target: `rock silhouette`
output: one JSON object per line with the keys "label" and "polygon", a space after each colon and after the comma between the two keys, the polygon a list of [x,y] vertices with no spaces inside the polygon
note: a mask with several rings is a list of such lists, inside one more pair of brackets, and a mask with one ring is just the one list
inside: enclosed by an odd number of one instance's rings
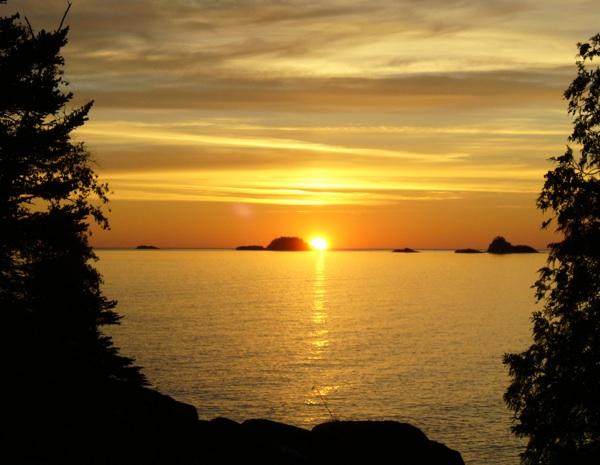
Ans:
{"label": "rock silhouette", "polygon": [[465,248],[463,249],[459,249],[455,250],[455,253],[470,254],[476,254],[483,253],[482,251],[475,249],[469,248]]}
{"label": "rock silhouette", "polygon": [[513,245],[509,242],[502,236],[497,236],[490,244],[487,251],[488,253],[497,254],[525,253],[537,253],[538,251],[531,246],[523,245]]}
{"label": "rock silhouette", "polygon": [[0,420],[0,462],[21,465],[36,463],[106,465],[110,464],[147,465],[229,464],[233,463],[274,465],[284,464],[329,465],[335,463],[382,463],[454,465],[464,465],[460,453],[427,438],[423,432],[411,425],[392,421],[337,421],[321,424],[309,430],[269,420],[248,420],[240,423],[224,418],[200,421],[194,407],[147,388],[129,386],[120,382],[107,382],[92,388],[42,392],[32,386],[29,392],[18,392],[2,401],[3,414]]}
{"label": "rock silhouette", "polygon": [[394,249],[393,252],[398,253],[418,253],[418,251],[410,248],[400,248],[398,249]]}
{"label": "rock silhouette", "polygon": [[271,241],[271,242],[266,248],[266,250],[277,251],[306,251],[310,249],[309,245],[302,239],[298,237],[280,237]]}
{"label": "rock silhouette", "polygon": [[236,247],[236,250],[251,250],[249,251],[256,250],[264,250],[266,249],[262,246],[258,245],[246,245],[244,246],[240,246]]}
{"label": "rock silhouette", "polygon": [[151,245],[139,245],[135,248],[138,250],[158,250],[159,248],[159,247]]}

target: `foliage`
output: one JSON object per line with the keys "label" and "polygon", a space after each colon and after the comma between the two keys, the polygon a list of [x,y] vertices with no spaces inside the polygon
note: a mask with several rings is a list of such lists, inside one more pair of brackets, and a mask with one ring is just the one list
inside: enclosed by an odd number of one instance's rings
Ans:
{"label": "foliage", "polygon": [[120,318],[114,310],[116,304],[101,293],[101,277],[92,264],[96,257],[89,243],[90,218],[104,228],[109,226],[102,207],[107,201],[108,186],[100,182],[92,167],[90,155],[83,143],[74,141],[71,133],[86,122],[93,102],[69,109],[73,94],[64,90],[68,84],[63,78],[61,50],[67,42],[68,28],[61,25],[55,30],[34,32],[27,20],[22,21],[18,14],[0,18],[0,302],[4,329],[1,341],[3,377],[7,383],[17,385],[40,379],[47,383],[94,382],[100,379],[115,379],[142,385],[145,381],[138,368],[133,366],[131,359],[121,356],[110,338],[100,331],[100,326],[116,324]]}
{"label": "foliage", "polygon": [[563,155],[551,159],[556,166],[546,174],[544,187],[538,199],[538,207],[543,211],[552,211],[554,217],[544,223],[544,228],[553,223],[562,237],[561,241],[551,244],[546,266],[540,270],[540,276],[536,284],[536,297],[543,302],[543,309],[533,314],[533,343],[524,353],[504,355],[512,380],[504,398],[515,415],[514,433],[529,440],[522,459],[525,464],[571,464],[600,463],[600,183],[600,69],[594,62],[600,55],[600,33],[585,43],[578,44],[577,75],[564,93],[573,122],[573,131],[569,139],[576,149],[568,147]]}

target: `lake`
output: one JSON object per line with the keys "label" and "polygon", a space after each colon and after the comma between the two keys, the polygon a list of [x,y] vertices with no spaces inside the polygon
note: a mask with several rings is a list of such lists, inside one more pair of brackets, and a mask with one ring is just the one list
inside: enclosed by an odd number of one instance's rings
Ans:
{"label": "lake", "polygon": [[460,451],[468,465],[517,464],[522,443],[510,434],[510,413],[501,400],[509,379],[501,360],[503,352],[524,350],[530,342],[530,315],[536,307],[531,287],[547,254],[494,256],[486,254],[465,255],[444,251],[426,251],[412,255],[386,251],[248,252],[225,250],[99,250],[98,269],[104,274],[106,295],[119,301],[118,310],[124,317],[121,326],[109,330],[125,355],[135,356],[153,386],[165,393],[196,406],[202,419],[225,416],[238,421],[251,418],[267,418],[307,427],[332,419],[390,419],[412,423],[432,438]]}

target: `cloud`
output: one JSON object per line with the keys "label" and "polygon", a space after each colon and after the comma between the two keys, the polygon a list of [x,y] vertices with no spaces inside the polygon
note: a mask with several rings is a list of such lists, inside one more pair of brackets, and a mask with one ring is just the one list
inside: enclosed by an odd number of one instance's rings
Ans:
{"label": "cloud", "polygon": [[99,137],[109,140],[132,141],[144,143],[152,143],[165,144],[173,146],[209,146],[254,149],[263,149],[349,156],[359,156],[366,160],[372,157],[402,160],[431,162],[442,163],[463,158],[465,154],[455,153],[447,153],[443,154],[410,152],[399,150],[384,149],[364,147],[353,147],[334,144],[319,143],[283,138],[264,138],[236,137],[196,133],[165,131],[155,126],[128,124],[121,121],[108,124],[98,124],[80,130],[80,134],[87,138]]}
{"label": "cloud", "polygon": [[[565,121],[562,91],[573,76],[574,43],[587,37],[580,32],[597,26],[600,15],[582,0],[570,2],[570,19],[566,22],[558,1],[416,0],[243,1],[147,0],[84,0],[76,2],[67,20],[71,27],[66,74],[79,101],[94,99],[96,103],[91,120],[77,135],[90,144],[101,170],[121,198],[139,198],[266,202],[331,202],[337,204],[398,202],[418,191],[423,198],[469,192],[535,192],[544,171],[544,159],[556,153],[564,141]],[[0,7],[4,11],[17,8],[29,16],[35,27],[56,27],[65,5],[61,0],[26,0]],[[249,179],[262,179],[265,185],[250,184]],[[177,174],[188,170],[193,174],[188,179]],[[285,175],[290,170],[299,172],[295,178]],[[315,178],[324,181],[315,187]]]}
{"label": "cloud", "polygon": [[[547,13],[540,2],[442,0],[416,1],[409,0],[351,1],[240,1],[236,2],[131,0],[125,2],[114,0],[89,0],[76,3],[68,18],[71,29],[71,42],[67,49],[69,72],[74,73],[75,82],[85,79],[87,84],[113,88],[130,81],[141,83],[167,79],[181,84],[193,78],[220,77],[254,78],[267,75],[280,77],[320,75],[330,77],[366,76],[387,77],[399,72],[446,72],[464,69],[465,62],[480,69],[514,69],[526,64],[558,64],[556,52],[571,51],[574,40],[558,48],[551,37],[545,37],[547,47],[543,54],[529,31],[534,18],[531,14]],[[24,0],[17,6],[37,25],[54,28],[64,8],[63,1]],[[562,21],[561,16],[555,12],[554,21]]]}
{"label": "cloud", "polygon": [[312,78],[221,80],[206,79],[178,85],[174,83],[158,84],[141,82],[135,89],[135,83],[121,85],[122,89],[106,87],[79,91],[79,98],[94,98],[99,106],[107,108],[185,109],[226,111],[297,112],[324,112],[347,111],[359,112],[396,111],[409,108],[422,110],[435,108],[450,110],[472,109],[486,107],[512,107],[540,105],[555,105],[561,101],[562,91],[573,72],[567,68],[544,70],[461,73],[445,75],[422,75],[373,79],[365,78]]}

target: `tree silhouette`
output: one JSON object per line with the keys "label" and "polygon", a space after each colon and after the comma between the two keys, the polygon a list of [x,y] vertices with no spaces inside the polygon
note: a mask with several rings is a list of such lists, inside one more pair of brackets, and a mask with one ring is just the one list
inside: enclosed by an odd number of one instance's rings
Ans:
{"label": "tree silhouette", "polygon": [[554,217],[544,223],[543,228],[554,222],[563,239],[550,245],[549,257],[536,284],[536,297],[544,303],[543,310],[533,313],[533,343],[524,353],[504,355],[512,380],[504,398],[515,415],[514,433],[529,440],[521,461],[527,464],[583,464],[600,463],[600,182],[600,68],[592,61],[600,56],[600,33],[585,43],[578,44],[577,75],[564,93],[573,122],[573,131],[568,140],[576,146],[576,150],[568,146],[564,155],[553,158],[556,167],[546,174],[544,187],[538,199],[538,207],[543,211],[552,211]]}
{"label": "tree silhouette", "polygon": [[68,83],[62,78],[64,61],[60,53],[67,42],[68,28],[61,23],[56,30],[34,32],[27,19],[22,21],[18,14],[0,18],[0,304],[3,332],[1,340],[3,378],[11,385],[18,386],[41,380],[47,385],[94,383],[100,380],[118,380],[137,385],[144,384],[145,380],[139,369],[132,365],[132,359],[121,356],[110,338],[100,331],[100,326],[116,324],[120,317],[114,310],[116,303],[101,294],[101,277],[92,264],[96,257],[89,243],[91,220],[105,228],[109,226],[102,207],[107,201],[108,186],[100,182],[92,167],[90,155],[83,143],[74,141],[71,133],[85,123],[93,101],[75,109],[68,106],[74,95],[64,90]]}

